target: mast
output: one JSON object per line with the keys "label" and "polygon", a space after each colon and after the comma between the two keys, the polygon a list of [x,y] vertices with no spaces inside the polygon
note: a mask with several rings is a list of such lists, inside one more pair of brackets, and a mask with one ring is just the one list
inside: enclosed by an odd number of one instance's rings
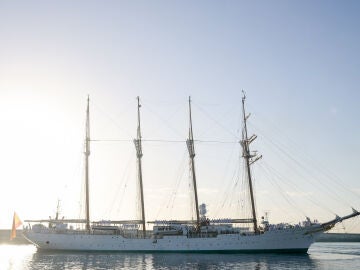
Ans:
{"label": "mast", "polygon": [[186,142],[189,154],[191,166],[192,182],[193,180],[194,196],[195,202],[196,218],[197,226],[199,227],[200,226],[199,209],[196,180],[195,167],[194,159],[195,155],[194,141],[193,138],[192,120],[191,109],[191,98],[189,95],[189,120],[190,124],[189,129],[189,136]]}
{"label": "mast", "polygon": [[138,107],[137,108],[138,123],[137,130],[137,137],[134,141],[137,157],[138,177],[140,191],[141,211],[141,219],[142,223],[143,237],[145,238],[146,229],[145,224],[145,220],[144,199],[143,192],[142,171],[142,166],[141,159],[143,155],[142,150],[141,132],[140,119],[140,106],[141,108],[140,102],[139,95],[137,98]]}
{"label": "mast", "polygon": [[89,99],[89,95],[87,99],[86,121],[86,126],[85,145],[85,149],[84,153],[85,159],[85,203],[86,223],[86,230],[90,231],[90,221],[89,192],[89,165],[90,145],[90,126]]}
{"label": "mast", "polygon": [[249,146],[251,142],[253,142],[257,137],[256,135],[252,135],[249,139],[248,137],[247,128],[247,119],[251,116],[245,114],[245,101],[246,97],[244,92],[243,90],[242,104],[243,118],[244,128],[242,134],[242,139],[241,143],[243,150],[243,157],[245,161],[246,171],[246,173],[248,180],[250,196],[252,212],[252,216],[254,232],[258,233],[257,219],[256,214],[255,204],[253,191],[253,187],[251,174],[250,165],[258,160],[263,157],[261,156],[256,156],[256,154],[252,154],[251,155]]}

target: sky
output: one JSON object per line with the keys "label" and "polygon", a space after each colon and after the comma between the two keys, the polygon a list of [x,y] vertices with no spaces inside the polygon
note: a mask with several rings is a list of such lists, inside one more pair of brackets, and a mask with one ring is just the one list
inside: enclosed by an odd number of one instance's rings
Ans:
{"label": "sky", "polygon": [[[82,205],[83,157],[86,99],[90,95],[91,133],[90,181],[91,218],[95,220],[106,219],[130,219],[136,217],[136,158],[132,140],[136,135],[136,97],[140,96],[143,143],[144,189],[147,220],[191,218],[188,159],[185,141],[188,133],[188,96],[192,99],[194,134],[196,141],[196,170],[200,202],[207,203],[208,216],[236,218],[248,210],[244,203],[240,144],[241,132],[241,107],[242,89],[246,92],[246,110],[251,113],[248,132],[259,135],[253,149],[264,157],[253,166],[258,217],[268,212],[271,221],[297,223],[307,216],[322,221],[349,214],[352,207],[360,209],[359,153],[360,149],[360,75],[360,26],[358,1],[59,1],[0,1],[0,191],[0,228],[10,228],[14,210],[23,219],[46,218],[54,215],[58,199],[61,205],[61,214],[67,217],[78,217]],[[338,227],[338,231],[360,232],[360,222],[358,218]]]}

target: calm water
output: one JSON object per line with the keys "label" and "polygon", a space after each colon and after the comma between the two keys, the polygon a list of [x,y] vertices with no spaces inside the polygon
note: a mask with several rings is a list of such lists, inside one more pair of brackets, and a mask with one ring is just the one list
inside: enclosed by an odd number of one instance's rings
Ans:
{"label": "calm water", "polygon": [[254,269],[258,270],[271,269],[337,269],[356,270],[360,269],[360,243],[316,243],[310,249],[308,255],[288,255],[266,254],[157,254],[115,253],[92,253],[80,252],[76,253],[38,252],[32,245],[0,245],[0,270],[27,269],[141,269]]}

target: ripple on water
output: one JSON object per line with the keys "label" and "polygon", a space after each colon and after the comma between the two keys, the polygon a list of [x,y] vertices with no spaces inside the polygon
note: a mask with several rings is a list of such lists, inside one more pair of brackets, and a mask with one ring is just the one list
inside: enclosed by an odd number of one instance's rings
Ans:
{"label": "ripple on water", "polygon": [[309,249],[309,254],[293,255],[295,254],[205,254],[157,253],[151,254],[143,253],[81,252],[40,252],[30,245],[14,246],[16,245],[0,245],[0,269],[16,270],[39,269],[80,269],[84,270],[117,269],[251,269],[260,270],[277,269],[281,270],[294,269],[337,269],[358,270],[360,265],[360,243],[317,243]]}

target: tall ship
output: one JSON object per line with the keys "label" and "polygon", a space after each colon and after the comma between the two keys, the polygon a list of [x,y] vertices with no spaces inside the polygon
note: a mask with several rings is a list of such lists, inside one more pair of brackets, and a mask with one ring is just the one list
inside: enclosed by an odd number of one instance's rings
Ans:
{"label": "tall ship", "polygon": [[[137,160],[137,182],[140,192],[139,200],[141,219],[134,220],[91,221],[90,215],[89,172],[90,136],[89,98],[87,99],[85,148],[84,152],[85,166],[85,217],[81,219],[59,219],[57,214],[55,219],[33,220],[24,220],[28,224],[23,232],[25,238],[41,250],[111,251],[168,252],[212,252],[216,253],[267,252],[306,253],[311,245],[320,234],[333,228],[336,224],[359,215],[358,211],[352,208],[352,213],[341,217],[337,216],[332,220],[323,223],[313,222],[309,219],[305,222],[294,225],[285,223],[277,224],[270,224],[266,217],[258,218],[255,205],[251,165],[262,157],[255,154],[250,149],[251,143],[256,139],[256,135],[248,136],[247,121],[250,115],[245,113],[245,93],[242,98],[242,138],[240,142],[242,149],[242,156],[245,166],[245,178],[247,183],[250,200],[251,217],[247,218],[231,219],[211,219],[206,216],[206,204],[199,205],[195,167],[195,150],[191,109],[191,100],[189,96],[189,133],[186,143],[189,155],[195,218],[191,220],[172,220],[150,221],[146,220],[144,200],[142,166],[142,141],[140,115],[140,99],[137,97],[137,136],[134,140]],[[146,230],[146,223],[153,225],[151,230]]]}

